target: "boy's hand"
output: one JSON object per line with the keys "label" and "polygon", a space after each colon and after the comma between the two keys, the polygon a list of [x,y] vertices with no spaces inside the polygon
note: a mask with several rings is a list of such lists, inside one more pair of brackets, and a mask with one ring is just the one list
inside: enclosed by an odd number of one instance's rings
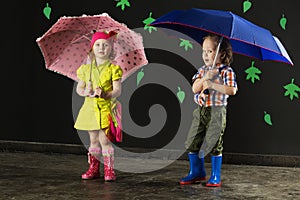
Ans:
{"label": "boy's hand", "polygon": [[204,81],[203,84],[203,91],[207,89],[212,89],[212,85],[213,85],[212,81],[208,80],[206,81]]}
{"label": "boy's hand", "polygon": [[219,73],[219,70],[217,69],[214,69],[207,71],[204,77],[205,77],[205,80],[211,80],[215,78],[215,75],[216,77]]}

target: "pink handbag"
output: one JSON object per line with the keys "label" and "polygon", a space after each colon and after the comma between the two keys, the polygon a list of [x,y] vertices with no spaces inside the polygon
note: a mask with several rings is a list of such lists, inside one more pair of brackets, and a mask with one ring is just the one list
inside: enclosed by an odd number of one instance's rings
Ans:
{"label": "pink handbag", "polygon": [[114,123],[114,122],[111,116],[110,115],[109,121],[110,119],[110,132],[111,136],[110,138],[112,142],[122,142],[123,137],[122,132],[122,123],[121,119],[122,115],[122,108],[121,103],[117,101],[112,110],[112,113],[116,123]]}

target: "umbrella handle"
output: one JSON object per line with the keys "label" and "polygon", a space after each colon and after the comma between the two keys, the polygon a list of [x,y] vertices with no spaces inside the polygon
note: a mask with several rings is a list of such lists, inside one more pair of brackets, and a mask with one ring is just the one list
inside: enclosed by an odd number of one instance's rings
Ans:
{"label": "umbrella handle", "polygon": [[209,90],[207,89],[205,89],[203,93],[207,95],[209,94]]}

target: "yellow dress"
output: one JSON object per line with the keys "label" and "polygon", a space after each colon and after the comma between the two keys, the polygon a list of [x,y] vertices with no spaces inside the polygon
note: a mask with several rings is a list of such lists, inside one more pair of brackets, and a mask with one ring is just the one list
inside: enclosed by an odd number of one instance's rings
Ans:
{"label": "yellow dress", "polygon": [[[116,99],[106,99],[94,97],[94,98],[90,97],[86,97],[77,117],[74,127],[79,130],[97,130],[104,129],[109,127],[109,117],[108,117],[111,113],[111,109],[112,103]],[[107,61],[100,65],[96,67],[96,62],[93,60],[91,68],[91,64],[83,64],[77,71],[77,75],[79,79],[83,81],[87,84],[90,79],[90,71],[92,68],[92,73],[91,80],[93,88],[100,86],[105,93],[114,89],[112,83],[117,80],[121,78],[123,73],[121,67],[113,64]]]}

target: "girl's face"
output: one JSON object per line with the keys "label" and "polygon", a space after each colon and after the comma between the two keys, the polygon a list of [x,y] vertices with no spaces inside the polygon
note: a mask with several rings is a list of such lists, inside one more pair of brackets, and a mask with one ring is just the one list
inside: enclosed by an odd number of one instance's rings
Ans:
{"label": "girl's face", "polygon": [[109,57],[112,51],[112,46],[110,41],[108,40],[103,39],[100,39],[96,40],[93,47],[93,51],[95,55],[96,58],[105,59],[109,59]]}
{"label": "girl's face", "polygon": [[[215,43],[211,38],[207,38],[203,41],[202,50],[202,57],[205,65],[211,67],[213,64],[214,59],[216,52],[216,48],[217,48]],[[217,63],[215,64],[220,63],[220,54],[218,54],[216,62]]]}

